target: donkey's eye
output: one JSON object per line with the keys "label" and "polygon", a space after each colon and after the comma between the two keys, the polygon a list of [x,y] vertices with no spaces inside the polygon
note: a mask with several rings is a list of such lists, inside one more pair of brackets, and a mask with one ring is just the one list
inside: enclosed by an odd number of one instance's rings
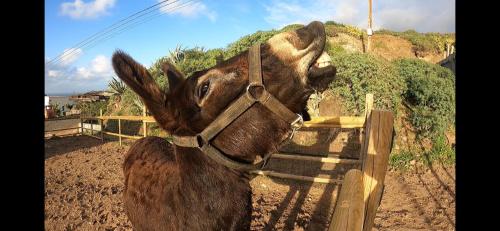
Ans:
{"label": "donkey's eye", "polygon": [[208,91],[210,86],[210,82],[209,81],[205,81],[205,82],[201,84],[201,85],[198,89],[198,98],[201,99],[206,95]]}

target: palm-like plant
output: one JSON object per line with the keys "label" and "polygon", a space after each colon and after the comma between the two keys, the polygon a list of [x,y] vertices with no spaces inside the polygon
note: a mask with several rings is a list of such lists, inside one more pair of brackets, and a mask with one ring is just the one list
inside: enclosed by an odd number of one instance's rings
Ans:
{"label": "palm-like plant", "polygon": [[169,61],[173,63],[173,64],[177,64],[183,61],[184,59],[184,52],[185,48],[182,48],[182,46],[178,44],[174,50],[173,51],[169,51],[169,55],[168,57]]}
{"label": "palm-like plant", "polygon": [[121,80],[117,80],[114,76],[108,84],[109,87],[111,92],[112,92],[115,97],[115,107],[118,107],[118,105],[121,101],[121,98],[124,92],[126,91],[127,87]]}
{"label": "palm-like plant", "polygon": [[125,91],[127,86],[120,80],[117,80],[117,79],[113,77],[111,81],[108,84],[108,85],[113,93],[121,96]]}

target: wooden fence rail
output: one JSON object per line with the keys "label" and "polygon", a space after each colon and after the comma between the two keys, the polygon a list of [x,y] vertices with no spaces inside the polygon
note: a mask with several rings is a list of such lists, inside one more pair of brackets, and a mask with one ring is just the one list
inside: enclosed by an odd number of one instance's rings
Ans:
{"label": "wooden fence rail", "polygon": [[[157,123],[153,116],[146,116],[146,108],[143,108],[143,116],[102,116],[102,111],[100,116],[92,117],[81,117],[81,134],[83,134],[83,130],[88,130],[87,128],[83,128],[83,120],[98,120],[101,127],[100,136],[100,140],[104,140],[103,134],[119,137],[120,146],[122,143],[122,138],[139,139],[147,136],[147,123]],[[339,117],[314,117],[309,121],[304,122],[303,129],[314,128],[363,128],[365,121],[365,117],[359,116],[343,116]],[[141,121],[143,125],[143,135],[139,136],[123,135],[121,129],[121,120],[130,121]],[[104,130],[103,121],[105,120],[118,120],[118,133],[110,132]],[[91,136],[96,137],[93,134],[94,130],[92,129],[93,123],[91,123]]]}

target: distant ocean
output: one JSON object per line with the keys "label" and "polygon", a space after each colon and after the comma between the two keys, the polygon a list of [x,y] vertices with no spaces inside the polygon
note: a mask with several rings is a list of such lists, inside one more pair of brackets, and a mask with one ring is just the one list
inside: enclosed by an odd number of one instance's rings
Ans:
{"label": "distant ocean", "polygon": [[51,97],[54,96],[68,96],[82,94],[80,93],[52,93],[50,94],[46,94],[46,95]]}

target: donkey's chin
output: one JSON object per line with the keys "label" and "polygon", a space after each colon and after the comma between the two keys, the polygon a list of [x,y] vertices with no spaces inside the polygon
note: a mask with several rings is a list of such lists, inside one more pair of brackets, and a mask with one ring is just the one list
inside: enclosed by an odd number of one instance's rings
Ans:
{"label": "donkey's chin", "polygon": [[333,80],[336,73],[336,68],[332,64],[330,56],[325,52],[323,52],[311,65],[308,70],[308,85],[314,89],[320,91],[322,91],[326,89],[331,81]]}

